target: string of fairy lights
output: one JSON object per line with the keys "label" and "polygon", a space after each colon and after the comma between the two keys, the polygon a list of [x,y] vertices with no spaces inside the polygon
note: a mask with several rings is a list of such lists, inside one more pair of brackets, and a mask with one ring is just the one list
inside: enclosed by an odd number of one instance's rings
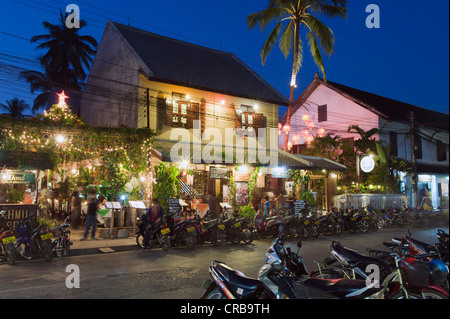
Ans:
{"label": "string of fairy lights", "polygon": [[[108,128],[107,132],[99,128],[91,128],[85,125],[83,121],[73,113],[64,100],[69,97],[63,92],[58,94],[60,101],[51,108],[40,118],[17,120],[8,119],[0,122],[0,145],[2,150],[33,152],[46,152],[49,161],[57,160],[53,163],[55,171],[74,176],[78,174],[80,169],[92,171],[102,164],[100,162],[108,153],[121,158],[120,170],[126,170],[129,176],[137,176],[143,186],[146,197],[150,198],[154,181],[150,166],[153,146],[153,137],[147,129],[136,129]],[[3,177],[9,173],[4,167],[1,173]]]}

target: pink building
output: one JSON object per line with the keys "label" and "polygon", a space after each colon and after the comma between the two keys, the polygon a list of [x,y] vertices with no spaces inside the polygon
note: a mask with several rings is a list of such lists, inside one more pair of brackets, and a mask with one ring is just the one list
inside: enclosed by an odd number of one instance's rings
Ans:
{"label": "pink building", "polygon": [[[316,74],[315,78],[294,104],[291,121],[290,139],[293,153],[301,154],[302,149],[306,146],[307,140],[301,132],[306,129],[314,136],[331,133],[347,139],[350,143],[359,138],[359,134],[347,133],[349,125],[357,125],[365,131],[378,127],[382,132],[375,138],[386,144],[391,144],[391,154],[404,160],[411,161],[410,118],[411,110],[414,115],[416,130],[415,138],[419,193],[422,189],[430,191],[433,207],[448,206],[449,180],[449,115],[419,107],[329,81],[325,82]],[[402,173],[405,193],[411,192],[411,176]],[[278,145],[282,148],[284,143],[284,132],[282,129]],[[284,126],[286,119],[286,113],[279,122]],[[312,130],[308,125],[308,116]]]}

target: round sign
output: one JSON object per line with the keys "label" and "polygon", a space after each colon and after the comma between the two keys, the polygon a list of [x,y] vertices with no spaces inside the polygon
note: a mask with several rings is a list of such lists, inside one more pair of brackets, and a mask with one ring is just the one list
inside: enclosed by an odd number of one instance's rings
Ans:
{"label": "round sign", "polygon": [[367,173],[372,171],[374,169],[375,165],[375,163],[372,157],[368,156],[366,156],[361,159],[360,166],[362,170],[363,171]]}

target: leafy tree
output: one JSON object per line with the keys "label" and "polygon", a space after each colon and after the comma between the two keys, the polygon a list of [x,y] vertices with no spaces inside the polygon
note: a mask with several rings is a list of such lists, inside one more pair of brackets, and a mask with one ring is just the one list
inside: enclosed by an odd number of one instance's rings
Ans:
{"label": "leafy tree", "polygon": [[39,59],[40,63],[44,69],[44,73],[35,70],[25,71],[20,74],[20,77],[26,80],[30,85],[31,93],[42,92],[34,101],[33,112],[46,107],[48,97],[54,88],[70,88],[78,90],[82,89],[85,80],[87,75],[87,71],[90,67],[98,45],[97,41],[92,36],[86,35],[80,35],[80,31],[86,26],[86,20],[80,20],[80,28],[66,28],[65,21],[67,14],[60,13],[60,17],[57,24],[52,24],[46,21],[42,23],[48,33],[31,37],[31,43],[41,43],[35,48],[38,50],[47,50]]}
{"label": "leafy tree", "polygon": [[10,116],[19,118],[23,118],[25,114],[23,114],[26,110],[30,109],[30,107],[24,100],[20,99],[17,97],[14,98],[6,101],[6,104],[0,104],[0,109],[2,109],[6,111]]}
{"label": "leafy tree", "polygon": [[[319,14],[328,17],[339,17],[346,18],[347,10],[346,8],[347,0],[269,0],[266,9],[250,14],[247,18],[248,27],[251,29],[259,25],[262,31],[272,22],[277,23],[267,39],[262,49],[261,56],[263,65],[278,39],[280,49],[286,58],[292,51],[293,55],[293,63],[290,87],[291,87],[289,105],[287,114],[286,123],[290,125],[291,115],[294,99],[294,91],[297,86],[296,82],[297,76],[303,60],[303,43],[301,39],[300,32],[302,26],[306,31],[306,38],[310,51],[315,63],[321,71],[326,82],[326,75],[322,57],[321,48],[329,57],[334,51],[334,45],[335,39],[332,30],[317,18],[314,14]],[[286,151],[289,138],[289,133],[287,133],[285,139],[284,148]]]}

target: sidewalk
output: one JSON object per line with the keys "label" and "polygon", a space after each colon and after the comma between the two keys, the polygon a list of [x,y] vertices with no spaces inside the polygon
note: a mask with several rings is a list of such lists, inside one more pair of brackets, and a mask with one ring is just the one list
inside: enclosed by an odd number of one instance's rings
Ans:
{"label": "sidewalk", "polygon": [[[87,240],[83,241],[79,240],[84,236],[84,227],[76,229],[70,229],[71,232],[70,237],[73,244],[71,247],[71,256],[77,256],[91,254],[96,254],[109,253],[132,250],[136,250],[141,249],[137,246],[135,237],[121,238],[108,239],[98,238],[98,240],[92,240],[90,237],[90,232]],[[98,235],[98,228],[97,230],[97,237]]]}

